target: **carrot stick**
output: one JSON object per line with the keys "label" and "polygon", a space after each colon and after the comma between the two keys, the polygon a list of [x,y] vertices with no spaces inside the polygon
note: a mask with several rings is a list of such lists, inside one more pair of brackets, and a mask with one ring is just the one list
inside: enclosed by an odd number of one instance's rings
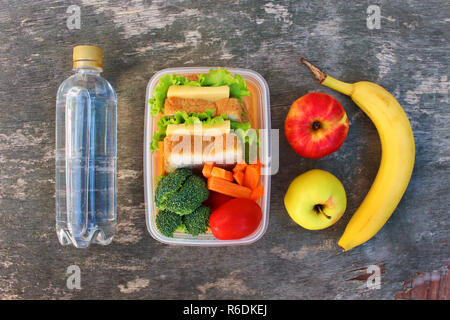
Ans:
{"label": "carrot stick", "polygon": [[212,176],[224,179],[229,181],[233,181],[233,176],[232,172],[226,170],[218,167],[213,167],[213,168],[211,172],[211,176]]}
{"label": "carrot stick", "polygon": [[236,164],[237,165],[233,168],[233,172],[235,173],[240,171],[244,171],[247,165],[245,162],[244,163],[240,163]]}
{"label": "carrot stick", "polygon": [[244,171],[238,171],[233,174],[234,179],[239,185],[243,185],[244,181]]}
{"label": "carrot stick", "polygon": [[203,176],[206,178],[207,178],[211,177],[211,173],[214,166],[214,163],[210,162],[206,162],[204,165],[202,172]]}
{"label": "carrot stick", "polygon": [[243,185],[253,190],[254,189],[259,185],[260,177],[261,173],[260,172],[260,166],[258,165],[248,165],[245,170],[244,180],[244,184]]}
{"label": "carrot stick", "polygon": [[156,176],[158,176],[164,174],[164,145],[163,141],[158,141],[158,147],[159,147],[157,159],[157,165],[158,171]]}
{"label": "carrot stick", "polygon": [[257,201],[264,193],[264,188],[261,184],[254,189],[252,190],[251,197],[252,200]]}
{"label": "carrot stick", "polygon": [[224,179],[212,176],[213,177],[208,178],[207,185],[207,189],[214,191],[233,197],[238,198],[250,198],[252,191],[248,188],[226,180]]}

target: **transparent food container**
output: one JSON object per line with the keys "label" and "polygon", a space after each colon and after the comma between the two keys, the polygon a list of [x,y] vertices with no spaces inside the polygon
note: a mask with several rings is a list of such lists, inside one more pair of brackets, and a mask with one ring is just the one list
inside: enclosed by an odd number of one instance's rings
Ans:
{"label": "transparent food container", "polygon": [[154,203],[154,193],[156,186],[156,180],[160,170],[158,162],[157,151],[153,154],[150,149],[151,140],[153,133],[156,128],[156,120],[150,116],[150,106],[148,101],[152,97],[152,93],[160,78],[165,75],[175,73],[181,75],[187,75],[208,73],[211,67],[182,67],[165,69],[158,72],[151,78],[147,86],[146,93],[146,99],[144,137],[144,179],[146,214],[146,222],[148,230],[152,237],[163,243],[178,245],[203,246],[219,246],[242,245],[250,244],[260,239],[266,231],[268,224],[270,201],[270,186],[271,176],[267,167],[271,160],[270,131],[271,125],[269,91],[267,83],[261,75],[253,71],[247,69],[233,68],[226,68],[231,73],[240,75],[247,81],[251,96],[243,98],[247,108],[251,107],[253,114],[251,118],[252,127],[259,130],[260,143],[259,148],[259,159],[266,168],[262,168],[261,183],[264,187],[264,194],[258,201],[262,211],[262,219],[258,228],[250,235],[244,238],[231,240],[220,240],[215,238],[212,233],[203,234],[196,236],[180,232],[175,232],[173,237],[168,237],[161,234],[156,227],[155,220],[157,210]]}

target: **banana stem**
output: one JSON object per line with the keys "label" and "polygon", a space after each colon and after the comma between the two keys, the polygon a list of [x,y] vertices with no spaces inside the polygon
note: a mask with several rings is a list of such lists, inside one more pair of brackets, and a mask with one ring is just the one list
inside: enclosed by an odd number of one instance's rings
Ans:
{"label": "banana stem", "polygon": [[303,58],[300,58],[300,63],[305,64],[311,71],[319,82],[321,83],[326,79],[327,75],[308,61]]}
{"label": "banana stem", "polygon": [[346,95],[347,95],[351,96],[353,92],[353,85],[336,79],[326,74],[308,61],[303,58],[300,58],[300,62],[304,64],[309,68],[316,78],[321,84],[329,87]]}

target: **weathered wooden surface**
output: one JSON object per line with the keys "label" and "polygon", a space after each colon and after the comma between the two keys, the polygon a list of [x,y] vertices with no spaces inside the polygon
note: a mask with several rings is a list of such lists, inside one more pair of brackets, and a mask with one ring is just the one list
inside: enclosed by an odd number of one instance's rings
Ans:
{"label": "weathered wooden surface", "polygon": [[[0,299],[40,298],[47,299],[93,298],[198,299],[212,298],[323,299],[392,299],[403,290],[402,284],[420,272],[440,271],[449,257],[449,185],[450,158],[448,97],[449,81],[449,10],[447,1],[377,1],[382,13],[381,29],[369,30],[366,25],[366,8],[372,2],[332,1],[104,1],[1,1],[0,10]],[[146,83],[155,72],[166,67],[199,65],[245,67],[261,73],[268,82],[271,92],[272,128],[282,128],[290,103],[310,90],[333,94],[346,108],[351,124],[348,139],[337,153],[317,161],[303,159],[294,153],[280,130],[281,163],[279,172],[272,180],[270,224],[266,234],[258,243],[243,247],[213,248],[174,247],[161,244],[150,237],[145,226],[143,184],[143,121]],[[71,74],[71,55],[74,44],[98,44],[104,51],[104,75],[117,90],[119,99],[118,164],[118,218],[117,237],[111,246],[80,250],[59,246],[54,229],[55,178],[54,169],[55,96],[59,84]],[[299,56],[307,57],[332,75],[347,81],[370,80],[388,88],[400,101],[411,120],[416,140],[417,157],[412,180],[400,205],[385,227],[369,242],[347,253],[340,252],[336,243],[350,217],[367,192],[376,173],[380,158],[380,146],[376,130],[365,115],[347,98],[318,85],[305,67],[298,64]],[[343,182],[348,193],[348,212],[335,226],[320,232],[302,230],[287,215],[282,200],[289,183],[295,176],[311,168],[330,170]],[[369,290],[366,285],[366,267],[373,264],[382,266],[381,289]],[[81,291],[66,288],[67,267],[76,264],[81,268]],[[74,4],[81,7],[81,30],[68,30],[66,8]]]}

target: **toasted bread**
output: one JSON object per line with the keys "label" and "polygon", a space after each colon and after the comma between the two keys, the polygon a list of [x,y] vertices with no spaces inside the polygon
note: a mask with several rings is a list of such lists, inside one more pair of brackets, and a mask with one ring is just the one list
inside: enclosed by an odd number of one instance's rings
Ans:
{"label": "toasted bread", "polygon": [[242,113],[243,111],[242,104],[238,99],[234,98],[225,98],[215,102],[216,109],[216,113],[220,115],[223,114],[227,115],[230,119],[234,121],[241,122],[242,120]]}
{"label": "toasted bread", "polygon": [[[194,112],[197,113],[205,112],[207,110],[216,110],[216,106],[214,102],[209,101],[201,99],[193,99],[185,98],[171,97],[166,99],[164,105],[164,115],[174,115],[178,111],[185,111],[188,113]],[[216,112],[214,111],[213,115],[216,115]]]}
{"label": "toasted bread", "polygon": [[197,113],[204,112],[207,110],[214,110],[213,116],[226,114],[231,120],[241,122],[242,120],[243,107],[241,102],[237,99],[233,98],[226,98],[213,102],[201,99],[180,98],[176,97],[169,97],[171,98],[166,98],[164,106],[164,115],[174,115],[178,111],[185,111],[188,113],[194,112]]}
{"label": "toasted bread", "polygon": [[167,136],[164,140],[164,166],[166,171],[171,171],[180,167],[193,167],[200,166],[206,162],[213,162],[220,165],[224,165],[231,164],[242,161],[243,157],[243,152],[240,139],[234,133],[229,133],[216,136],[174,135]]}

